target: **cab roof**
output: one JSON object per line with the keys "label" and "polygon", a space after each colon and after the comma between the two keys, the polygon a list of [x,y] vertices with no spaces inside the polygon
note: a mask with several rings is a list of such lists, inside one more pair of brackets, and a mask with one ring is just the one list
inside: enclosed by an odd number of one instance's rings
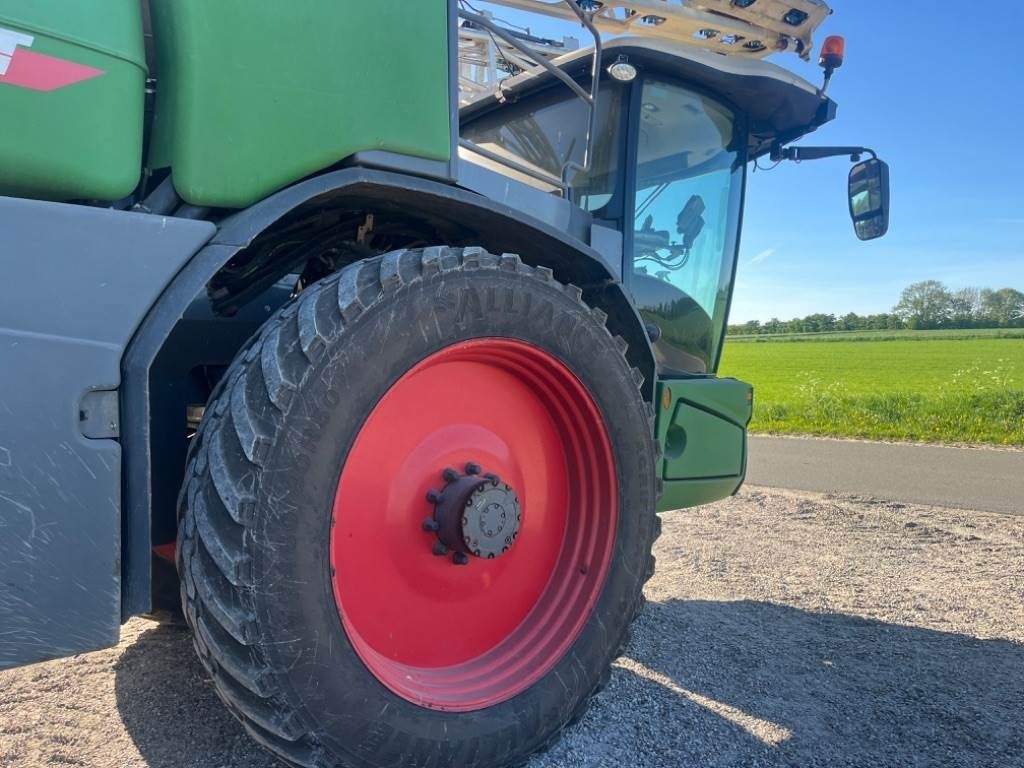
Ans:
{"label": "cab roof", "polygon": [[[726,56],[674,41],[626,36],[605,41],[603,52],[602,69],[622,57],[644,71],[680,80],[693,85],[731,105],[746,116],[749,124],[749,157],[754,159],[768,153],[774,144],[785,144],[812,132],[836,117],[837,104],[821,94],[817,87],[787,69],[761,59]],[[500,95],[506,100],[512,100],[558,82],[547,70],[539,69],[501,81]],[[588,77],[594,48],[584,48],[555,59],[551,62],[576,78]],[[461,111],[464,119],[494,107],[499,98],[496,93],[475,100]]]}

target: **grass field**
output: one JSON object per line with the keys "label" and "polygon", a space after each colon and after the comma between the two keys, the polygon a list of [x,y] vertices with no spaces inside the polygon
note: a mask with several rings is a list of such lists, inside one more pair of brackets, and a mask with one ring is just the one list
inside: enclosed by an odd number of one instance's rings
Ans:
{"label": "grass field", "polygon": [[1000,337],[998,332],[904,332],[829,334],[802,337],[803,343],[728,338],[719,374],[738,377],[755,385],[755,410],[752,431],[785,434],[801,434],[878,439],[1024,446],[1024,335]]}

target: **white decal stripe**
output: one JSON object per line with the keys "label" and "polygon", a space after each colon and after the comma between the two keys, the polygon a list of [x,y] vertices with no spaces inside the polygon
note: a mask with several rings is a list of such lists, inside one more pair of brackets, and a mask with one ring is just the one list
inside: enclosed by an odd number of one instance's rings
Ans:
{"label": "white decal stripe", "polygon": [[0,27],[0,76],[5,75],[15,51],[18,46],[29,47],[34,43],[34,37],[26,34]]}

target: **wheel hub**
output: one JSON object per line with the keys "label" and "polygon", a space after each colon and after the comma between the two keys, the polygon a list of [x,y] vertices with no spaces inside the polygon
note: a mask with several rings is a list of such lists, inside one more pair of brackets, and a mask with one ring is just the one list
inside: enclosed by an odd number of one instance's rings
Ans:
{"label": "wheel hub", "polygon": [[495,474],[481,474],[481,467],[473,461],[466,464],[464,476],[451,468],[445,469],[442,475],[446,483],[441,491],[431,490],[427,495],[427,501],[434,505],[433,515],[423,521],[423,529],[437,535],[433,548],[434,555],[445,556],[451,553],[453,562],[458,565],[468,565],[470,556],[492,560],[507,552],[518,537],[521,523],[521,506],[515,491]]}
{"label": "wheel hub", "polygon": [[[619,499],[615,458],[604,417],[588,388],[561,360],[535,345],[508,338],[480,338],[453,344],[421,360],[382,395],[348,451],[336,492],[331,532],[332,584],[344,630],[364,664],[383,686],[414,705],[452,712],[475,712],[508,700],[531,687],[563,660],[592,617],[613,562]],[[472,407],[452,392],[485,392],[489,407]],[[431,556],[432,545],[442,557]]]}

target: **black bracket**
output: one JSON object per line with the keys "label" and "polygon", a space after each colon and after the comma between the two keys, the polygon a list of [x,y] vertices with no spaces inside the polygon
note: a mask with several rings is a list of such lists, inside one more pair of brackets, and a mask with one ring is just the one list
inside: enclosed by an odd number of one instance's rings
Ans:
{"label": "black bracket", "polygon": [[771,149],[771,161],[780,162],[786,160],[797,162],[844,156],[849,156],[852,162],[859,162],[864,154],[870,154],[873,158],[877,158],[877,154],[873,150],[864,147],[846,146],[820,147],[783,147],[777,144]]}

